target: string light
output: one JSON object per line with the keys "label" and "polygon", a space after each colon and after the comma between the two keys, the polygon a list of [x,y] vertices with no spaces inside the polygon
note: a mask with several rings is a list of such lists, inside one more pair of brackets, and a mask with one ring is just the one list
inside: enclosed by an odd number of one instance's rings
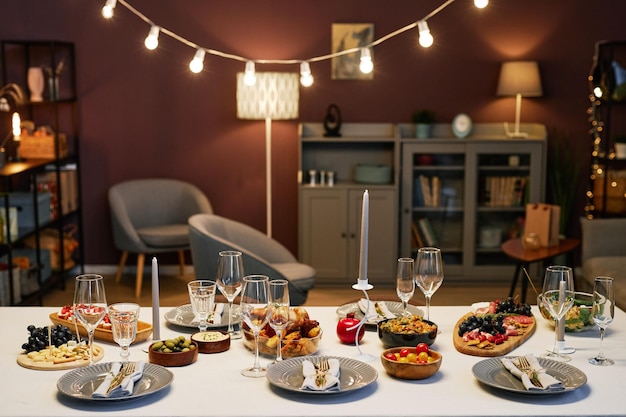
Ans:
{"label": "string light", "polygon": [[150,50],[152,50],[156,49],[158,45],[159,27],[155,25],[152,25],[150,29],[149,33],[144,42],[146,48]]}
{"label": "string light", "polygon": [[204,65],[203,64],[205,55],[205,51],[202,49],[198,49],[189,65],[190,70],[194,73],[200,73],[203,69]]}
{"label": "string light", "polygon": [[371,57],[371,53],[369,48],[363,47],[362,49],[361,47],[361,52],[359,68],[362,73],[367,74],[371,73],[373,70],[373,62]]}
{"label": "string light", "polygon": [[482,9],[486,7],[488,5],[489,1],[490,0],[474,0],[474,4],[476,8]]}
{"label": "string light", "polygon": [[[290,59],[286,60],[268,59],[254,59],[255,64],[278,64],[295,65],[300,64],[302,77],[302,64],[306,62],[306,64],[328,60],[338,57],[359,52],[363,53],[363,49],[369,49],[405,32],[417,27],[419,31],[419,42],[424,47],[432,46],[433,38],[428,27],[427,21],[439,13],[456,0],[445,0],[442,4],[418,21],[411,23],[377,39],[368,45],[356,47],[306,59]],[[197,50],[196,55],[189,68],[194,72],[201,72],[203,67],[203,61],[206,53],[224,58],[248,63],[252,62],[249,58],[208,48],[203,47],[161,26],[158,26],[157,39],[158,44],[158,33],[162,33],[192,48]],[[103,16],[110,19],[113,15],[113,10],[118,3],[152,27],[156,25],[141,12],[129,4],[127,0],[107,0],[102,10]],[[474,0],[474,4],[478,9],[486,6],[490,0]]]}
{"label": "string light", "polygon": [[428,23],[424,20],[420,20],[422,21],[418,21],[419,39],[419,43],[422,47],[427,48],[433,45],[434,40],[429,28]]}
{"label": "string light", "polygon": [[300,75],[301,73],[300,81],[301,85],[305,87],[309,87],[313,84],[314,80],[310,67],[309,63],[305,61],[300,64]]}
{"label": "string light", "polygon": [[103,17],[109,19],[113,17],[113,11],[116,6],[116,4],[117,0],[107,0],[104,7],[103,6],[102,13]]}
{"label": "string light", "polygon": [[253,86],[256,82],[255,66],[254,62],[250,61],[249,60],[246,64],[244,74],[244,78],[243,80],[245,85],[249,86]]}

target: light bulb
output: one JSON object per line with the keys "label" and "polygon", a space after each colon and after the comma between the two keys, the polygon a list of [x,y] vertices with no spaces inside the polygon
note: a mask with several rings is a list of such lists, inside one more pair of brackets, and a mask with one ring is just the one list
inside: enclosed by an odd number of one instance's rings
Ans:
{"label": "light bulb", "polygon": [[359,68],[362,73],[367,74],[371,73],[373,69],[373,62],[371,56],[371,54],[369,48],[361,48],[361,52],[360,63]]}
{"label": "light bulb", "polygon": [[15,138],[19,138],[21,134],[21,122],[20,117],[18,112],[14,112],[12,116],[12,131],[13,135]]}
{"label": "light bulb", "polygon": [[597,86],[595,88],[594,86],[593,92],[596,98],[601,98],[603,94],[601,87]]}
{"label": "light bulb", "polygon": [[419,38],[419,43],[421,46],[426,48],[432,46],[434,40],[432,35],[430,32],[427,22],[423,20],[418,22]]}
{"label": "light bulb", "polygon": [[309,63],[307,62],[302,62],[300,65],[300,71],[301,75],[300,79],[301,85],[305,87],[309,87],[313,84],[314,80],[314,79],[311,72]]}
{"label": "light bulb", "polygon": [[194,73],[198,73],[202,71],[203,69],[203,63],[205,55],[205,51],[202,49],[198,49],[189,65],[190,70]]}
{"label": "light bulb", "polygon": [[245,67],[244,78],[243,80],[245,85],[249,86],[253,86],[256,82],[255,65],[255,63],[251,61],[247,61]]}
{"label": "light bulb", "polygon": [[152,50],[156,49],[158,45],[158,38],[160,29],[157,25],[152,25],[150,29],[149,33],[145,40],[144,44],[147,49]]}
{"label": "light bulb", "polygon": [[112,18],[113,14],[113,9],[115,8],[117,0],[107,0],[104,7],[103,6],[102,13],[103,17],[104,17],[108,19]]}
{"label": "light bulb", "polygon": [[474,0],[474,6],[480,9],[484,8],[488,5],[489,1],[490,0]]}

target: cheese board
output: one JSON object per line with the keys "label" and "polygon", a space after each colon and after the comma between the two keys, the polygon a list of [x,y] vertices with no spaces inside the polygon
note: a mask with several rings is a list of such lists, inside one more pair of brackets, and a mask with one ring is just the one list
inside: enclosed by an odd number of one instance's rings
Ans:
{"label": "cheese board", "polygon": [[[133,343],[141,342],[147,340],[152,333],[152,325],[146,322],[138,321],[137,326],[137,332],[136,337]],[[94,334],[94,339],[108,342],[115,343],[112,332],[110,328],[96,327]],[[60,318],[57,312],[49,314],[50,320],[55,324],[61,324],[67,327],[73,331],[75,331],[75,326],[74,321]],[[81,336],[86,337],[88,336],[87,330],[79,323],[76,325]]]}
{"label": "cheese board", "polygon": [[[18,364],[25,368],[37,370],[65,370],[72,369],[89,365],[89,360],[88,355],[74,360],[63,361],[56,363],[53,361],[36,361],[29,357],[26,353],[18,354],[17,360]],[[104,356],[104,349],[100,346],[93,344],[94,363],[100,361]]]}

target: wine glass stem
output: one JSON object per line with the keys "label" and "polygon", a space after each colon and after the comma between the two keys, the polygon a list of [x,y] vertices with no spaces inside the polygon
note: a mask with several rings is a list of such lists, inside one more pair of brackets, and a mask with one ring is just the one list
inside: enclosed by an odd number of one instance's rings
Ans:
{"label": "wine glass stem", "polygon": [[228,328],[227,332],[230,334],[234,332],[234,329],[232,325],[232,313],[233,301],[231,300],[229,300],[228,319]]}
{"label": "wine glass stem", "polygon": [[122,346],[122,350],[120,354],[121,357],[124,362],[128,361],[129,355],[130,357],[129,347],[127,346]]}
{"label": "wine glass stem", "polygon": [[600,351],[596,358],[599,360],[603,360],[605,359],[603,347],[603,342],[605,330],[604,328],[600,328],[600,342],[601,340],[600,347]]}
{"label": "wine glass stem", "polygon": [[403,317],[406,317],[407,315],[407,303],[408,305],[407,301],[402,300],[404,301],[402,301],[403,307]]}
{"label": "wine glass stem", "polygon": [[430,320],[429,319],[430,301],[431,297],[430,295],[425,295],[426,305],[426,320]]}
{"label": "wine glass stem", "polygon": [[557,354],[559,354],[558,344],[559,340],[558,341],[559,335],[558,337],[559,333],[560,319],[556,318],[555,317],[554,323],[555,321],[555,336],[554,345],[552,351],[552,353]]}
{"label": "wine glass stem", "polygon": [[253,369],[256,370],[260,370],[259,354],[259,350],[258,341],[259,331],[255,331],[254,333],[255,353],[255,359]]}
{"label": "wine glass stem", "polygon": [[282,361],[283,360],[282,355],[282,330],[277,330],[276,333],[278,337],[277,352],[276,362]]}
{"label": "wine glass stem", "polygon": [[93,340],[94,330],[88,330],[88,334],[89,352],[89,364],[92,365],[93,365]]}

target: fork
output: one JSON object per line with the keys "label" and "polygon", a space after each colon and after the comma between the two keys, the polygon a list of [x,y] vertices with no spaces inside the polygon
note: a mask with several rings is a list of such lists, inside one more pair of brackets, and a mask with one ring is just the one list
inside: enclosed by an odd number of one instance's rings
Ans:
{"label": "fork", "polygon": [[326,375],[330,368],[329,363],[327,358],[319,358],[318,363],[314,365],[316,369],[316,375],[315,382],[316,380],[316,385],[320,387],[324,385],[326,381]]}
{"label": "fork", "polygon": [[135,362],[129,362],[124,364],[123,364],[121,369],[111,382],[110,386],[107,390],[106,395],[108,395],[116,388],[122,383],[125,378],[131,375],[135,372],[136,366]]}
{"label": "fork", "polygon": [[517,367],[528,376],[532,384],[537,387],[544,388],[538,378],[537,372],[533,368],[525,356],[519,356],[517,363]]}

